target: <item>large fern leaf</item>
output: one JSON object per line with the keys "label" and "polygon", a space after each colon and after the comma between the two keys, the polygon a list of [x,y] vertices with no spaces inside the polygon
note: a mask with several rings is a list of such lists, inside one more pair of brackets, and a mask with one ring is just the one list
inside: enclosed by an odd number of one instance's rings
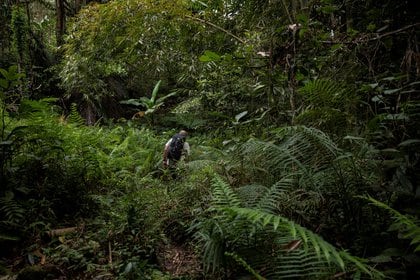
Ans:
{"label": "large fern leaf", "polygon": [[340,132],[352,121],[354,113],[351,109],[357,102],[357,97],[351,89],[341,83],[336,82],[330,79],[321,79],[308,82],[304,87],[300,88],[298,92],[301,94],[308,104],[307,108],[297,116],[296,121],[303,124],[312,125],[321,128],[331,130],[335,132]]}
{"label": "large fern leaf", "polygon": [[295,181],[293,175],[284,177],[280,180],[271,186],[259,200],[255,208],[263,210],[269,213],[274,213],[277,208],[278,204],[286,194],[289,191],[295,187]]}
{"label": "large fern leaf", "polygon": [[213,204],[215,208],[228,207],[240,207],[241,203],[236,193],[231,189],[229,185],[222,180],[219,176],[216,176],[213,180],[212,184],[213,188]]}
{"label": "large fern leaf", "polygon": [[345,102],[352,94],[350,90],[346,87],[332,80],[326,79],[319,79],[308,82],[304,87],[299,89],[299,93],[305,97],[310,103],[317,107],[343,107]]}
{"label": "large fern leaf", "polygon": [[295,126],[291,127],[285,127],[275,131],[277,141],[265,141],[252,139],[241,145],[237,151],[238,155],[234,156],[232,162],[250,172],[254,173],[258,171],[263,173],[260,177],[266,180],[272,178],[275,182],[281,179],[287,174],[299,172],[304,176],[309,177],[310,170],[314,171],[326,168],[341,152],[333,140],[320,130],[303,126]]}
{"label": "large fern leaf", "polygon": [[[253,223],[265,227],[270,225],[274,231],[285,233],[289,234],[293,239],[298,239],[302,241],[307,251],[315,252],[319,260],[325,261],[329,264],[334,264],[344,271],[347,267],[347,263],[353,265],[362,272],[373,278],[381,278],[383,275],[357,258],[352,256],[345,251],[338,250],[332,245],[326,241],[320,236],[305,228],[283,217],[264,212],[260,210],[231,207],[223,210],[236,217],[242,217]],[[295,269],[299,269],[298,265]],[[304,272],[304,267],[302,267]]]}
{"label": "large fern leaf", "polygon": [[414,252],[420,252],[420,226],[418,225],[419,221],[412,217],[407,216],[402,214],[396,210],[390,207],[386,204],[379,201],[369,196],[367,197],[363,197],[371,202],[371,204],[377,207],[384,209],[389,212],[394,222],[392,226],[391,225],[391,230],[395,230],[399,231],[401,238],[411,240],[410,246],[411,245],[415,246]]}

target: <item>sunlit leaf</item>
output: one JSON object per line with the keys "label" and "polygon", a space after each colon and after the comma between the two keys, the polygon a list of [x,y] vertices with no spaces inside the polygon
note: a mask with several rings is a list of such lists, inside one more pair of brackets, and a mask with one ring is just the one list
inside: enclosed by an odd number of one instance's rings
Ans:
{"label": "sunlit leaf", "polygon": [[420,139],[409,139],[407,140],[406,140],[402,142],[397,146],[399,146],[403,147],[408,146],[415,144],[419,144],[420,143]]}
{"label": "sunlit leaf", "polygon": [[207,50],[206,50],[203,55],[199,57],[199,60],[203,62],[207,62],[218,61],[221,59],[221,56],[214,52]]}
{"label": "sunlit leaf", "polygon": [[248,111],[244,111],[240,113],[235,116],[236,123],[237,122],[239,122],[239,120],[248,114]]}

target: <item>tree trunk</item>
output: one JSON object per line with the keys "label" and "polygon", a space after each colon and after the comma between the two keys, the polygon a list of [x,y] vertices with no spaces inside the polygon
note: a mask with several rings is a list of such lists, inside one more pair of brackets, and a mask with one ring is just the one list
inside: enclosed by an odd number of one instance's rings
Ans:
{"label": "tree trunk", "polygon": [[65,28],[65,11],[64,0],[56,0],[56,15],[57,19],[56,24],[56,38],[57,46],[61,46],[63,43],[63,39]]}
{"label": "tree trunk", "polygon": [[77,14],[81,7],[81,1],[79,0],[75,0],[74,3],[75,10],[75,14]]}

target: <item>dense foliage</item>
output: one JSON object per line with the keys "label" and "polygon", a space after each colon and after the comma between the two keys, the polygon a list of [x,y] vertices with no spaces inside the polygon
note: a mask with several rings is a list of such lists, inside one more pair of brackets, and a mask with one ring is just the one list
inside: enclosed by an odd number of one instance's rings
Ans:
{"label": "dense foliage", "polygon": [[[324,0],[297,1],[239,0],[187,0],[35,1],[5,0],[0,7],[0,39],[0,273],[7,279],[294,279],[415,279],[419,277],[420,249],[419,209],[420,189],[420,54],[418,40],[420,24],[414,0],[394,1]],[[188,129],[192,155],[177,165],[176,174],[162,166],[162,152],[165,142],[180,129]]]}

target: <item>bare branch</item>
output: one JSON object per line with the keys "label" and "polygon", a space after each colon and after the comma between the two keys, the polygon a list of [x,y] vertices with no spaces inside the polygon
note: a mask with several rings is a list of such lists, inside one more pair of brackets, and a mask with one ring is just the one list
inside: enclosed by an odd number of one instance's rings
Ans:
{"label": "bare branch", "polygon": [[211,22],[198,18],[186,15],[187,18],[209,25],[225,33],[234,38],[240,42],[244,44],[246,43],[244,40],[235,35],[229,31]]}
{"label": "bare branch", "polygon": [[376,37],[368,37],[367,35],[360,37],[357,38],[351,41],[321,41],[322,43],[327,44],[356,44],[374,41],[379,40],[385,37],[399,33],[415,27],[420,26],[420,22],[418,23],[412,24],[401,28],[396,30],[381,34],[376,33]]}

